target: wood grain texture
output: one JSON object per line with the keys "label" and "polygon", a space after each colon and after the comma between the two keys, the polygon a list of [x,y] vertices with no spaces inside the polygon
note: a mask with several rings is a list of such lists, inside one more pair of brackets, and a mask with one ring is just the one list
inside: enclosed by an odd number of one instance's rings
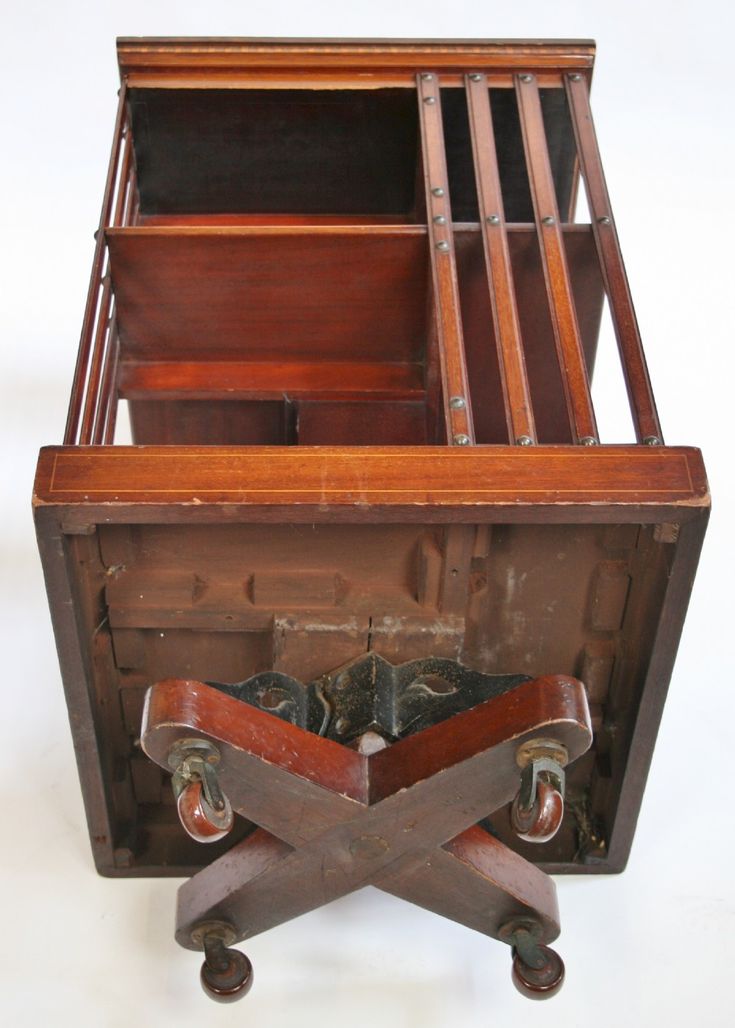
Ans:
{"label": "wood grain texture", "polygon": [[467,104],[470,124],[480,218],[483,234],[483,243],[499,368],[509,442],[513,443],[521,437],[537,442],[536,428],[533,414],[510,259],[501,186],[490,105],[487,78],[466,76]]}
{"label": "wood grain texture", "polygon": [[592,404],[589,379],[574,302],[560,225],[560,219],[551,170],[537,82],[532,75],[526,73],[516,77],[516,92],[533,203],[556,347],[574,440],[591,439],[598,441],[598,433]]}
{"label": "wood grain texture", "polygon": [[[440,78],[426,71],[417,76],[417,87],[427,218],[429,225],[429,252],[433,286],[433,295],[439,362],[443,387],[443,404],[447,437],[449,444],[464,436],[470,444],[475,440],[463,336],[446,158],[442,122]],[[455,408],[451,402],[456,399],[464,404]],[[444,218],[444,223],[438,223],[436,218]]]}
{"label": "wood grain texture", "polygon": [[35,506],[76,507],[79,518],[123,521],[207,519],[257,520],[277,517],[286,521],[506,521],[510,520],[567,521],[659,519],[686,519],[710,503],[700,452],[689,448],[612,446],[603,448],[541,447],[528,448],[486,447],[468,449],[439,447],[373,448],[84,447],[43,449],[40,456],[35,491]]}

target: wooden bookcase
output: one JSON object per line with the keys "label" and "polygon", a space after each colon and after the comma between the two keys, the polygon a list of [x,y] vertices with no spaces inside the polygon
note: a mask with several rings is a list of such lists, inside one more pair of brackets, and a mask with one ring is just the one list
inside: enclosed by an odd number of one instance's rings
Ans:
{"label": "wooden bookcase", "polygon": [[[566,674],[585,682],[596,737],[589,752],[568,769],[566,816],[557,837],[541,848],[516,840],[503,814],[491,822],[497,838],[550,872],[620,871],[627,858],[710,504],[701,454],[663,442],[587,101],[595,47],[585,42],[376,42],[122,39],[117,43],[122,87],[64,442],[41,451],[35,489],[35,513],[95,860],[108,875],[189,875],[231,847],[233,837],[204,851],[180,830],[166,775],[139,748],[144,690],[162,677],[237,682],[272,668],[307,682],[371,650],[396,664],[429,656],[451,658],[484,673]],[[590,388],[604,301],[614,324],[637,443],[599,439]],[[121,400],[127,404],[133,444],[115,442]],[[574,222],[580,181],[585,190],[592,223]],[[244,838],[253,826],[239,818],[235,838]]]}

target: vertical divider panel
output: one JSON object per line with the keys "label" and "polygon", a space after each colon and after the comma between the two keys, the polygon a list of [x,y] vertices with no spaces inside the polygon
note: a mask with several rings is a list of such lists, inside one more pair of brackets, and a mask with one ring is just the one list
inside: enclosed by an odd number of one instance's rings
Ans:
{"label": "vertical divider panel", "polygon": [[578,157],[585,185],[592,226],[621,359],[637,438],[641,442],[653,445],[662,443],[662,434],[632,299],[613,218],[589,102],[587,81],[580,73],[572,73],[565,77],[567,98],[576,144]]}
{"label": "vertical divider panel", "polygon": [[481,227],[485,259],[509,442],[526,446],[537,441],[509,252],[495,138],[489,99],[489,85],[486,75],[472,74],[465,77],[468,111]]}
{"label": "vertical divider panel", "polygon": [[580,332],[575,310],[568,267],[566,259],[537,83],[535,76],[525,73],[516,76],[516,92],[529,180],[553,330],[573,438],[579,443],[591,445],[599,441]]}
{"label": "vertical divider panel", "polygon": [[424,72],[417,75],[417,88],[428,227],[428,239],[435,303],[435,315],[443,389],[443,401],[448,443],[456,445],[468,445],[475,442],[462,327],[442,119],[439,77],[435,73]]}

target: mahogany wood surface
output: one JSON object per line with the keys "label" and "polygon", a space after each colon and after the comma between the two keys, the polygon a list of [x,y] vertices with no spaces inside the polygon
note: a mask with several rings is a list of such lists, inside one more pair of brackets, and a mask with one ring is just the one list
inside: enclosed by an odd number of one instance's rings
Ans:
{"label": "mahogany wood surface", "polygon": [[[373,881],[380,887],[383,870],[389,874],[391,891],[400,896],[403,876],[408,871],[407,899],[414,896],[418,868],[426,893],[458,920],[462,920],[470,895],[454,900],[458,880],[474,873],[484,900],[484,917],[475,916],[473,926],[494,936],[510,914],[527,913],[530,907],[544,925],[547,942],[559,933],[552,883],[472,825],[511,799],[518,789],[519,771],[515,756],[519,745],[531,738],[553,738],[565,746],[572,762],[591,742],[585,691],[579,682],[559,675],[522,684],[509,692],[368,755],[343,747],[234,700],[200,683],[174,680],[152,686],[145,709],[142,740],[146,752],[164,767],[172,744],[183,738],[204,737],[216,744],[221,755],[217,776],[235,810],[263,826],[294,849],[268,843],[262,832],[248,838],[181,889],[177,937],[191,947],[190,931],[198,923],[224,917],[238,927],[240,936],[251,936]],[[436,876],[428,854],[451,839]],[[498,880],[493,880],[493,859],[498,852]],[[263,867],[263,848],[272,850]]]}
{"label": "mahogany wood surface", "polygon": [[533,442],[537,440],[513,281],[495,139],[486,77],[474,73],[466,79],[467,100],[476,174],[479,210],[503,397],[509,443],[524,438]]}
{"label": "mahogany wood surface", "polygon": [[570,286],[570,281],[559,223],[560,219],[548,154],[537,82],[532,75],[526,73],[516,77],[516,89],[530,183],[556,346],[560,365],[574,441],[586,438],[599,439],[591,398],[589,381],[575,308]]}

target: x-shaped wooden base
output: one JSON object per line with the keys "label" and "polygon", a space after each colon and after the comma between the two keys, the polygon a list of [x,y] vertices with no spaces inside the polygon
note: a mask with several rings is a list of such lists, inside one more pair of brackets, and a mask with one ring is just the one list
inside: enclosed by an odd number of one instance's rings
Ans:
{"label": "x-shaped wooden base", "polygon": [[207,739],[219,750],[218,779],[234,810],[261,827],[182,886],[179,892],[177,939],[186,948],[202,948],[195,929],[203,923],[227,921],[242,940],[370,884],[497,939],[503,926],[514,918],[532,918],[541,928],[541,942],[553,941],[560,929],[554,882],[476,824],[515,798],[521,773],[516,758],[520,746],[534,739],[551,740],[566,747],[571,762],[587,750],[592,740],[585,690],[577,679],[549,676],[525,682],[510,691],[368,755],[306,731],[196,681],[168,680],[154,685],[148,693],[141,740],[146,753],[165,769],[172,746],[187,739]]}

